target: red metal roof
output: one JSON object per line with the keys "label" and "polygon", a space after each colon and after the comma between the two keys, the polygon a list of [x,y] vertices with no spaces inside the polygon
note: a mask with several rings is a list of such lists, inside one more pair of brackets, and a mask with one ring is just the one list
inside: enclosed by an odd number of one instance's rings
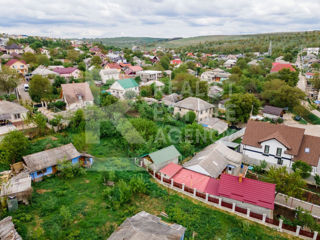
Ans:
{"label": "red metal roof", "polygon": [[61,67],[56,67],[58,68],[53,69],[53,71],[59,74],[70,74],[76,70],[78,69],[74,67],[63,68]]}
{"label": "red metal roof", "polygon": [[214,178],[210,178],[206,187],[205,192],[211,194],[209,195],[213,195],[218,196],[219,180]]}
{"label": "red metal roof", "polygon": [[288,69],[293,72],[295,72],[296,71],[291,64],[287,64],[275,62],[271,64],[273,65],[272,66],[271,73],[278,72],[284,69]]}
{"label": "red metal roof", "polygon": [[242,178],[242,182],[239,182],[239,177],[226,174],[222,174],[220,180],[218,192],[219,195],[225,197],[247,203],[259,206],[270,209],[274,210],[275,190],[275,184],[268,183],[246,178]]}
{"label": "red metal roof", "polygon": [[26,64],[26,62],[24,60],[13,59],[9,60],[5,65],[8,66],[10,66],[17,62],[22,62],[20,63]]}
{"label": "red metal roof", "polygon": [[178,173],[173,176],[174,181],[181,184],[185,184],[185,186],[192,188],[196,188],[197,190],[201,192],[205,192],[210,177],[193,171],[186,169],[181,169]]}
{"label": "red metal roof", "polygon": [[178,172],[182,169],[182,166],[171,162],[172,163],[170,163],[160,170],[159,172],[166,175],[171,178],[172,177]]}
{"label": "red metal roof", "polygon": [[177,65],[182,63],[183,62],[179,59],[173,59],[175,60],[171,60],[170,64]]}

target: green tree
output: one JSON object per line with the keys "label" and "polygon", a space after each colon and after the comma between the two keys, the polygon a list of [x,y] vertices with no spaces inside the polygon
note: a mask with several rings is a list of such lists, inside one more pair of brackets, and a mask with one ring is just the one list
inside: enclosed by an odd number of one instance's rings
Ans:
{"label": "green tree", "polygon": [[79,132],[84,131],[85,127],[85,120],[84,113],[82,109],[78,109],[75,113],[71,119],[70,124],[71,129],[75,132]]}
{"label": "green tree", "polygon": [[91,60],[91,64],[95,66],[100,67],[100,66],[102,62],[101,58],[98,56],[93,56]]}
{"label": "green tree", "polygon": [[128,100],[135,98],[137,95],[135,91],[131,90],[127,91],[126,91],[124,95],[125,100],[126,99],[130,99]]}
{"label": "green tree", "polygon": [[315,73],[315,74],[311,80],[312,85],[315,89],[319,90],[320,88],[320,75],[319,73]]}
{"label": "green tree", "polygon": [[288,107],[292,109],[295,106],[299,105],[301,100],[305,99],[305,93],[303,92],[299,89],[295,87],[292,87],[288,85],[283,81],[279,79],[274,79],[270,81],[269,81],[264,84],[264,90],[261,95],[263,99],[270,103],[271,105],[279,107]]}
{"label": "green tree", "polygon": [[150,86],[141,86],[140,89],[140,95],[143,97],[151,97],[152,95],[152,87]]}
{"label": "green tree", "polygon": [[299,173],[296,172],[288,173],[286,167],[282,167],[278,168],[272,166],[269,170],[265,181],[276,184],[276,195],[280,192],[289,196],[289,197],[293,197],[300,198],[303,196],[303,192],[302,188],[304,188],[306,184],[304,180],[302,178]]}
{"label": "green tree", "polygon": [[316,187],[320,186],[320,175],[316,174],[315,174],[314,178],[316,186]]}
{"label": "green tree", "polygon": [[187,123],[191,123],[190,124],[194,122],[196,118],[196,114],[192,111],[190,111],[186,113],[183,117],[183,121]]}
{"label": "green tree", "polygon": [[163,56],[160,60],[160,63],[164,70],[168,70],[170,65],[170,60],[167,56]]}
{"label": "green tree", "polygon": [[40,75],[34,75],[31,80],[29,84],[29,90],[30,96],[34,102],[39,102],[49,97],[52,91],[52,87],[50,82],[48,79],[48,78],[43,77]]}
{"label": "green tree", "polygon": [[299,161],[295,161],[292,165],[292,169],[296,172],[300,174],[302,178],[308,178],[310,176],[312,169],[312,167],[308,164],[302,161],[298,160]]}
{"label": "green tree", "polygon": [[101,106],[108,106],[117,102],[118,102],[119,99],[112,95],[105,93],[103,93],[101,97]]}
{"label": "green tree", "polygon": [[156,91],[155,93],[155,97],[154,95],[155,99],[156,99],[160,101],[162,99],[163,95],[162,95],[161,91]]}
{"label": "green tree", "polygon": [[33,120],[32,120],[35,124],[37,127],[37,134],[41,136],[43,136],[46,132],[46,128],[47,118],[43,115],[40,113],[38,113],[33,116]]}
{"label": "green tree", "polygon": [[27,52],[25,53],[24,53],[22,57],[25,62],[29,64],[32,63],[36,63],[36,57],[33,53]]}
{"label": "green tree", "polygon": [[235,94],[231,96],[230,100],[226,102],[227,113],[226,111],[227,120],[232,123],[236,123],[240,122],[242,123],[246,123],[250,117],[250,114],[256,115],[258,112],[261,105],[260,101],[252,94],[247,93],[245,94]]}
{"label": "green tree", "polygon": [[148,120],[149,119],[137,118],[133,118],[135,119],[131,119],[130,122],[133,126],[135,130],[139,132],[139,133],[145,140],[149,140],[151,138],[155,137],[156,134],[158,129],[157,126],[154,121]]}
{"label": "green tree", "polygon": [[40,65],[48,66],[50,63],[50,61],[46,55],[37,55],[36,58],[36,63]]}
{"label": "green tree", "polygon": [[26,154],[29,147],[29,140],[25,137],[23,133],[19,131],[11,131],[5,136],[0,144],[0,152],[2,152],[5,154],[1,155],[0,154],[1,159],[0,162],[3,163],[14,163],[21,160],[21,157],[25,155]]}
{"label": "green tree", "polygon": [[0,90],[4,91],[8,94],[10,93],[17,87],[21,80],[21,75],[14,70],[6,66],[2,66],[2,71],[0,71]]}
{"label": "green tree", "polygon": [[74,62],[78,60],[80,55],[78,51],[74,50],[68,50],[67,53],[67,59],[68,59],[72,62]]}

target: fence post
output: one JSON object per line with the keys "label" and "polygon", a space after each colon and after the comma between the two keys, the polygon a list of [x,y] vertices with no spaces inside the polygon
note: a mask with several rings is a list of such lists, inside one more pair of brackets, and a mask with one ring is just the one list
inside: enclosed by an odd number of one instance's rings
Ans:
{"label": "fence post", "polygon": [[154,179],[156,176],[156,172],[157,171],[153,170],[153,175]]}
{"label": "fence post", "polygon": [[161,183],[163,183],[163,174],[161,174]]}
{"label": "fence post", "polygon": [[174,180],[172,178],[171,180],[171,188],[173,188],[173,184]]}
{"label": "fence post", "polygon": [[281,218],[279,221],[279,231],[282,232],[282,230],[283,220]]}
{"label": "fence post", "polygon": [[319,232],[315,231],[313,236],[313,240],[316,240],[318,235],[318,233]]}
{"label": "fence post", "polygon": [[206,202],[208,202],[208,195],[210,194],[206,193],[206,200],[205,198]]}
{"label": "fence post", "polygon": [[251,209],[247,208],[247,217],[250,217],[250,210]]}
{"label": "fence post", "polygon": [[236,212],[235,211],[236,204],[234,203],[232,203],[232,212]]}
{"label": "fence post", "polygon": [[222,204],[222,198],[219,198],[219,205],[221,208]]}
{"label": "fence post", "polygon": [[182,184],[182,190],[183,192],[185,188],[185,184]]}
{"label": "fence post", "polygon": [[265,223],[266,222],[266,218],[267,216],[264,212],[262,222]]}
{"label": "fence post", "polygon": [[301,227],[302,226],[297,225],[297,227],[295,235],[298,236],[299,236],[300,231]]}
{"label": "fence post", "polygon": [[196,196],[196,188],[194,188],[193,193],[194,196]]}

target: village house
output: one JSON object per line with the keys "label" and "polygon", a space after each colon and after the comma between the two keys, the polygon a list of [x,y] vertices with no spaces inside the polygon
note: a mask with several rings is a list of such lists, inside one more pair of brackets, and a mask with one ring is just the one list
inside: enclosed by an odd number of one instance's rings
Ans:
{"label": "village house", "polygon": [[104,68],[105,69],[117,69],[119,72],[120,74],[121,69],[120,65],[117,63],[107,63]]}
{"label": "village house", "polygon": [[0,221],[0,239],[3,240],[22,240],[22,238],[16,230],[14,225],[12,221],[12,217],[10,216],[8,216]]}
{"label": "village house", "polygon": [[154,86],[157,90],[161,90],[165,85],[165,84],[161,82],[156,80],[151,80],[153,81],[145,82],[141,82],[141,86],[150,86],[154,84]]}
{"label": "village house", "polygon": [[82,154],[78,152],[71,142],[70,144],[65,145],[55,148],[36,153],[28,155],[23,157],[24,164],[26,165],[27,170],[28,170],[33,181],[41,181],[44,176],[55,174],[58,170],[57,167],[61,162],[66,161],[70,161],[74,164],[78,164],[84,167],[90,167],[93,162],[92,156],[86,154]]}
{"label": "village house", "polygon": [[16,103],[11,102],[2,100],[4,101],[0,101],[0,126],[2,125],[6,125],[11,124],[15,126],[19,126],[24,124],[24,122],[27,118],[27,116],[28,110],[24,107]]}
{"label": "village house", "polygon": [[162,101],[163,104],[167,106],[174,107],[175,103],[176,103],[182,99],[182,96],[181,96],[176,93],[172,93],[172,94],[164,96],[161,101]]}
{"label": "village house", "polygon": [[178,164],[181,155],[177,149],[172,145],[147,155],[142,158],[144,166],[146,166],[150,168],[155,171],[158,171],[170,163],[174,163]]}
{"label": "village house", "polygon": [[275,197],[275,184],[268,183],[243,177],[242,171],[238,176],[222,173],[219,179],[214,178],[204,174],[191,170],[185,168],[175,163],[169,163],[169,164],[159,171],[159,172],[163,177],[171,179],[175,182],[183,185],[192,189],[195,189],[200,192],[205,193],[222,198],[223,202],[233,203],[242,208],[249,208],[252,212],[260,214],[266,214],[269,218],[273,218],[274,203]]}
{"label": "village house", "polygon": [[142,67],[138,66],[131,66],[131,65],[127,67],[124,72],[125,72],[126,75],[132,76],[136,76],[137,73],[143,70]]}
{"label": "village house", "polygon": [[94,98],[93,96],[89,85],[87,81],[82,83],[77,83],[61,84],[61,97],[64,101],[66,104],[66,109],[69,110],[76,110],[80,108],[84,108],[84,107],[93,105],[94,103]]}
{"label": "village house", "polygon": [[23,49],[24,53],[30,53],[35,54],[35,50],[30,47],[31,46],[27,46]]}
{"label": "village house", "polygon": [[218,178],[222,173],[226,173],[237,176],[239,175],[240,171],[241,164],[243,156],[239,153],[232,150],[226,146],[222,142],[218,142],[208,146],[204,149],[196,154],[192,159],[187,162],[183,164],[183,167],[190,170],[215,178]]}
{"label": "village house", "polygon": [[117,69],[101,69],[99,73],[99,74],[101,78],[102,83],[105,84],[109,80],[119,80],[120,78],[120,71]]}
{"label": "village house", "polygon": [[214,85],[215,86],[210,86],[208,92],[208,96],[212,98],[214,98],[221,97],[223,93],[223,89],[221,87]]}
{"label": "village house", "polygon": [[264,117],[267,118],[271,119],[276,120],[283,117],[284,112],[283,108],[276,107],[267,105],[265,105],[262,111]]}
{"label": "village house", "polygon": [[221,82],[228,79],[229,78],[231,74],[219,68],[215,68],[217,69],[207,71],[201,74],[201,80],[206,81],[209,83],[216,82]]}
{"label": "village house", "polygon": [[11,55],[12,54],[14,53],[19,54],[23,54],[23,52],[24,52],[22,47],[14,43],[5,47],[6,51],[6,53]]}
{"label": "village house", "polygon": [[182,226],[177,224],[173,224],[167,223],[163,221],[158,217],[150,214],[144,211],[142,211],[132,217],[128,218],[117,228],[115,232],[112,233],[108,240],[165,240],[184,240],[184,236],[186,229]]}
{"label": "village house", "polygon": [[39,66],[31,73],[33,77],[35,75],[39,75],[45,77],[51,76],[49,75],[55,76],[59,75],[58,73],[51,70],[50,70],[44,66],[42,65]]}
{"label": "village house", "polygon": [[307,55],[314,54],[315,55],[319,55],[319,50],[320,48],[318,47],[314,48],[306,48],[302,50],[305,52],[307,52]]}
{"label": "village house", "polygon": [[224,62],[223,66],[228,69],[230,69],[234,66],[236,65],[237,60],[231,59],[229,59],[225,62]]}
{"label": "village house", "polygon": [[154,80],[159,80],[163,75],[161,71],[149,70],[144,70],[146,71],[141,71],[137,73],[137,77],[138,76],[140,77],[142,82],[146,82]]}
{"label": "village house", "polygon": [[176,66],[174,67],[178,67],[183,63],[181,59],[174,59],[170,61],[170,64]]}
{"label": "village house", "polygon": [[296,71],[293,66],[289,63],[284,63],[274,62],[273,64],[272,62],[272,67],[270,73],[276,73],[284,69],[288,69],[292,72],[295,72]]}
{"label": "village house", "polygon": [[68,79],[72,78],[76,79],[80,78],[80,70],[74,67],[69,67],[65,68],[61,67],[56,67],[58,68],[54,68],[53,71],[60,75],[60,76]]}
{"label": "village house", "polygon": [[299,160],[303,161],[312,166],[312,175],[320,173],[320,162],[319,164],[320,156],[320,137],[311,136],[304,133],[306,129],[292,127],[280,124],[273,124],[265,122],[254,121],[250,120],[247,125],[241,146],[242,152],[246,157],[262,161],[264,160],[269,163],[283,166],[292,167],[292,165],[295,161]]}
{"label": "village house", "polygon": [[12,59],[8,61],[5,65],[6,66],[17,71],[19,73],[23,75],[27,74],[28,72],[28,66],[24,60]]}
{"label": "village house", "polygon": [[125,98],[125,93],[129,91],[131,91],[135,92],[138,96],[139,92],[139,86],[134,79],[130,78],[126,78],[128,79],[122,79],[117,81],[113,83],[108,91],[114,96],[118,98],[123,99]]}
{"label": "village house", "polygon": [[179,114],[181,118],[182,117],[190,111],[193,111],[196,115],[196,119],[197,121],[201,121],[208,118],[211,118],[213,114],[214,105],[211,104],[199,98],[193,97],[189,97],[185,99],[176,103],[174,107],[174,115]]}

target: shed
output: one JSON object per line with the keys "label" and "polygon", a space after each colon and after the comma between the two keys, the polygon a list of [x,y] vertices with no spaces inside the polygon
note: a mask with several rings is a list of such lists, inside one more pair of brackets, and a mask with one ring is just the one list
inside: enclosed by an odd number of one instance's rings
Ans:
{"label": "shed", "polygon": [[152,153],[151,153],[143,158],[144,162],[144,164],[148,166],[153,169],[153,170],[158,171],[168,164],[171,163],[175,163],[177,164],[181,155],[177,149],[172,145],[167,147]]}
{"label": "shed", "polygon": [[265,105],[262,111],[265,118],[266,117],[272,119],[276,119],[282,117],[284,112],[283,108],[276,107],[268,105]]}
{"label": "shed", "polygon": [[0,239],[3,240],[22,240],[21,236],[20,236],[16,230],[14,225],[12,221],[12,217],[10,216],[8,216],[0,221]]}

